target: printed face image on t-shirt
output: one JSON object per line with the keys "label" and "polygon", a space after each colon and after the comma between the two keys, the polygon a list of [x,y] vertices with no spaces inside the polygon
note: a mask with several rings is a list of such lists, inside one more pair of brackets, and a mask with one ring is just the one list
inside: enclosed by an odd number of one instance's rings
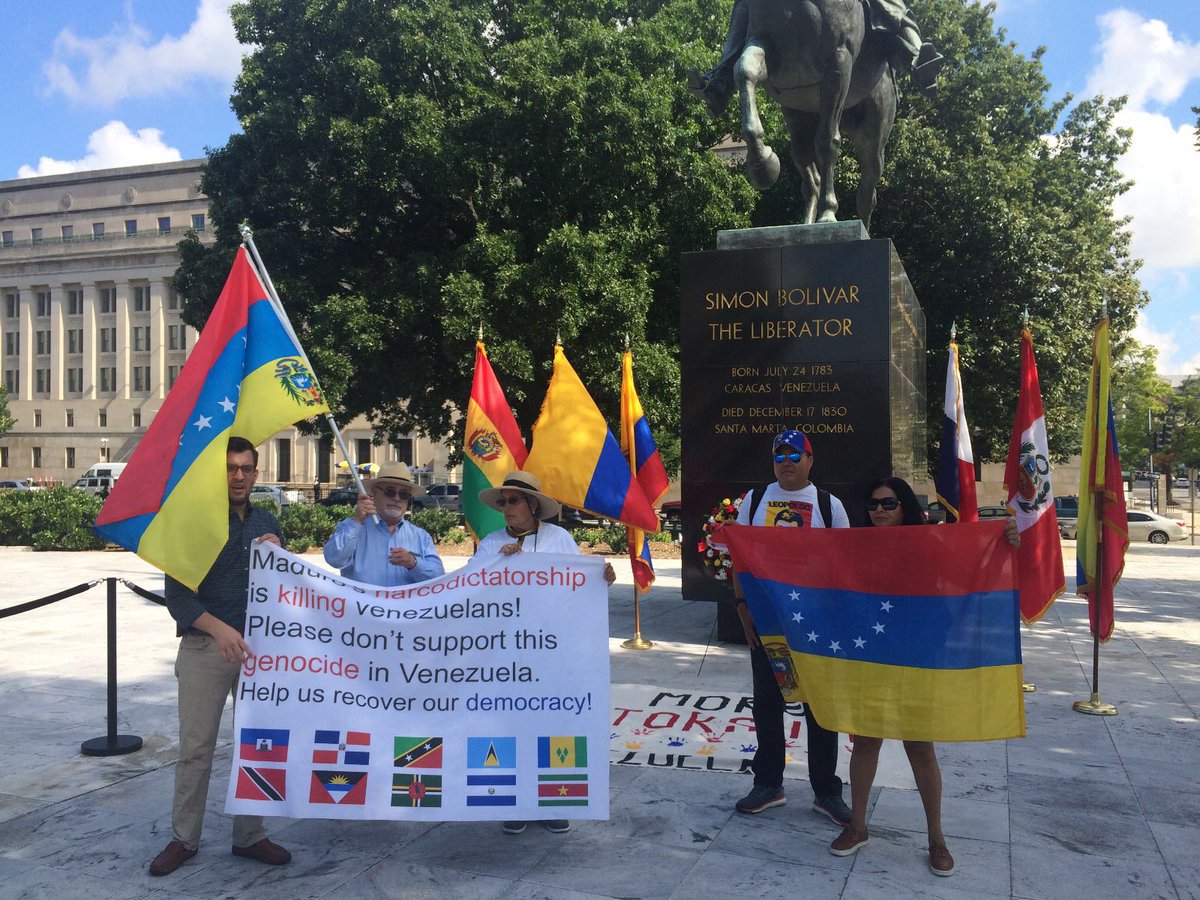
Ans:
{"label": "printed face image on t-shirt", "polygon": [[804,501],[790,500],[774,500],[767,501],[765,522],[766,526],[787,527],[811,527],[813,509],[812,504]]}

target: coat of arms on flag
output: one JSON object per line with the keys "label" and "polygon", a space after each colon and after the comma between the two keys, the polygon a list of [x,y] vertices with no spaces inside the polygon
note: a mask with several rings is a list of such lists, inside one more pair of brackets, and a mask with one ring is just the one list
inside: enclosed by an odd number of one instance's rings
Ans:
{"label": "coat of arms on flag", "polygon": [[443,765],[443,742],[441,737],[416,737],[396,736],[394,740],[394,767],[399,768],[419,768],[440,769]]}
{"label": "coat of arms on flag", "polygon": [[286,797],[286,768],[263,768],[255,766],[239,766],[235,796],[240,799],[270,801],[283,801]]}
{"label": "coat of arms on flag", "polygon": [[289,742],[289,730],[279,729],[241,728],[239,758],[246,761],[267,762],[286,762]]}
{"label": "coat of arms on flag", "polygon": [[370,734],[366,732],[347,731],[344,735],[340,731],[316,730],[314,740],[313,762],[326,765],[369,765],[370,759],[369,749],[370,743]]}
{"label": "coat of arms on flag", "polygon": [[309,801],[313,803],[355,805],[364,805],[366,797],[367,773],[359,771],[345,771],[313,770]]}
{"label": "coat of arms on flag", "polygon": [[468,771],[466,778],[466,806],[482,807],[516,806],[516,737],[468,737],[467,742],[467,770],[484,770],[480,772]]}
{"label": "coat of arms on flag", "polygon": [[587,738],[582,736],[551,736],[538,738],[538,768],[586,768],[588,764],[587,759]]}
{"label": "coat of arms on flag", "polygon": [[442,775],[411,774],[394,774],[391,801],[392,807],[442,807]]}

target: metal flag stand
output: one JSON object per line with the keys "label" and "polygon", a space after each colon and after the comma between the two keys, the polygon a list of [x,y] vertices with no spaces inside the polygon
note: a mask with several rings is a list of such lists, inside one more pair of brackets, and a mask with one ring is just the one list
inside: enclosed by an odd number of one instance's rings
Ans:
{"label": "metal flag stand", "polygon": [[626,641],[622,642],[621,646],[626,649],[639,650],[644,650],[654,648],[654,642],[642,638],[640,628],[640,598],[636,583],[633,585],[634,607],[634,636]]}

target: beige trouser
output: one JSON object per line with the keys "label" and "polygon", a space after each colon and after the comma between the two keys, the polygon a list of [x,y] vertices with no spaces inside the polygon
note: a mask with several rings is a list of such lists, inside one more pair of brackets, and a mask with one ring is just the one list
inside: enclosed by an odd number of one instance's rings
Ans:
{"label": "beige trouser", "polygon": [[[173,838],[193,850],[197,848],[202,829],[215,747],[226,697],[236,691],[241,665],[226,662],[222,657],[215,641],[207,635],[185,634],[181,639],[175,670],[178,682],[179,750],[176,769],[173,808]],[[266,837],[261,816],[234,816],[232,844],[236,847],[248,847]]]}

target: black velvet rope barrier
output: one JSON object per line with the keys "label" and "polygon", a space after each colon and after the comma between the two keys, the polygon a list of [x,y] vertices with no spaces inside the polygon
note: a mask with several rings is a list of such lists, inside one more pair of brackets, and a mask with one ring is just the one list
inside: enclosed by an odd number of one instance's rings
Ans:
{"label": "black velvet rope barrier", "polygon": [[147,600],[165,606],[166,602],[163,596],[143,588],[125,579],[120,579],[121,583],[129,590]]}
{"label": "black velvet rope barrier", "polygon": [[0,610],[0,619],[5,618],[45,606],[89,590],[104,581],[104,579],[98,579],[87,583],[81,584],[52,595]]}

